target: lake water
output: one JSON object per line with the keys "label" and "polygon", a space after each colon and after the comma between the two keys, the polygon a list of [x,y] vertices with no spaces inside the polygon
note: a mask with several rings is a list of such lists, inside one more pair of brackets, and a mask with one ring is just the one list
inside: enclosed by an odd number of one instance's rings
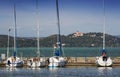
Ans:
{"label": "lake water", "polygon": [[64,68],[36,68],[38,69],[30,68],[0,68],[0,77],[120,77],[120,67],[68,67]]}
{"label": "lake water", "polygon": [[[100,48],[88,47],[81,47],[83,48],[77,47],[65,47],[64,49],[63,47],[64,55],[64,56],[71,57],[71,56],[76,57],[94,57],[102,55],[101,54],[102,48],[98,47]],[[17,48],[17,54],[18,56],[29,57],[33,57],[37,56],[37,51],[36,53],[37,49],[38,48]],[[120,47],[113,47],[115,48],[108,47],[107,49],[106,47],[107,54],[112,57],[116,57],[120,56]],[[41,56],[50,57],[48,56],[53,56],[53,53],[54,49],[52,48],[40,48],[40,52]],[[7,52],[6,48],[0,48],[0,54],[3,53],[7,54],[5,53],[7,53],[6,50]],[[13,48],[10,48],[10,54],[8,55],[12,56],[13,54]]]}

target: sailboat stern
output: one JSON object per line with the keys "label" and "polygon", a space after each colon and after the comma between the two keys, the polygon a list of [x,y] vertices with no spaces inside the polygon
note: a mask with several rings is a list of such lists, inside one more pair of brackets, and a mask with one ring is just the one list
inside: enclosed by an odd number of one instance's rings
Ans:
{"label": "sailboat stern", "polygon": [[106,57],[108,58],[104,60],[103,56],[99,57],[98,57],[96,62],[97,64],[97,66],[102,67],[111,67],[113,63],[111,58],[110,57]]}
{"label": "sailboat stern", "polygon": [[24,63],[24,61],[23,61],[19,58],[18,57],[14,58],[15,57],[9,57],[7,60],[6,66],[9,67],[22,67]]}

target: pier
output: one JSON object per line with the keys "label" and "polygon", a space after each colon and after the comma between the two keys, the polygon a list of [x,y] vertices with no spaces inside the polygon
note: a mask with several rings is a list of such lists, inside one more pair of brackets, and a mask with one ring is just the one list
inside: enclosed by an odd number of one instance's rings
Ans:
{"label": "pier", "polygon": [[[65,64],[66,68],[68,66],[96,66],[96,57],[64,57],[67,61],[66,66]],[[120,57],[111,57],[111,58],[113,61],[113,66],[120,66]],[[6,62],[5,64],[6,60],[2,60],[1,62],[0,60],[0,67],[5,67],[5,66]],[[31,58],[24,58],[26,57],[23,58],[24,62],[24,67],[27,67],[27,61]],[[46,60],[46,67],[48,64],[47,59],[50,57],[44,57]],[[35,59],[36,59],[36,58],[35,57]]]}

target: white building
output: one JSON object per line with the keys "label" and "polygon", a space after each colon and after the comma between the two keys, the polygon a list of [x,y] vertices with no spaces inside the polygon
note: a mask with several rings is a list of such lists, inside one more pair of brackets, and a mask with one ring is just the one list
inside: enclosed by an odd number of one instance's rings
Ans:
{"label": "white building", "polygon": [[74,33],[73,37],[76,37],[83,36],[83,33],[78,31]]}

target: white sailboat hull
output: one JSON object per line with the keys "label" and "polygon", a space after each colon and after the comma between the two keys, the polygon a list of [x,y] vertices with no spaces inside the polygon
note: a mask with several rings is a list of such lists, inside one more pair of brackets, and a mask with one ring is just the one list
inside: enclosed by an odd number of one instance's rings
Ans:
{"label": "white sailboat hull", "polygon": [[35,61],[32,59],[27,62],[27,66],[30,67],[34,68],[41,67],[45,67],[46,65],[46,64],[45,60],[41,58],[40,61]]}
{"label": "white sailboat hull", "polygon": [[107,60],[103,61],[103,57],[101,56],[97,58],[97,66],[104,67],[108,67],[112,66],[113,63],[111,58],[109,57],[108,56]]}
{"label": "white sailboat hull", "polygon": [[18,57],[17,56],[15,60],[13,57],[9,57],[7,60],[6,66],[9,67],[22,67],[24,63],[24,61],[22,60]]}
{"label": "white sailboat hull", "polygon": [[51,67],[64,67],[66,63],[66,60],[62,57],[51,57],[49,58],[49,62],[48,66]]}
{"label": "white sailboat hull", "polygon": [[36,61],[38,62],[34,62],[30,63],[31,62],[27,63],[28,68],[29,67],[33,67],[34,68],[41,67],[45,67],[46,63],[45,65],[45,62]]}

